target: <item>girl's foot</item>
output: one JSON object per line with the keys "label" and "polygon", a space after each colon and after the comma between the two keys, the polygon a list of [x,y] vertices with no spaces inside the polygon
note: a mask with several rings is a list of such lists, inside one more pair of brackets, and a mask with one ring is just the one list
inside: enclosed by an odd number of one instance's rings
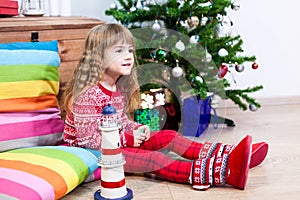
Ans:
{"label": "girl's foot", "polygon": [[195,160],[192,167],[192,184],[194,189],[202,190],[206,190],[211,186],[223,186],[226,184],[230,185],[235,188],[243,190],[246,186],[248,175],[252,144],[252,136],[246,136],[243,140],[230,151],[220,156],[218,153],[214,154],[212,157]]}
{"label": "girl's foot", "polygon": [[[199,158],[208,158],[212,157],[216,155],[220,156],[224,154],[228,154],[231,150],[235,148],[235,145],[228,145],[221,143],[205,142],[203,145],[201,150],[200,151]],[[265,142],[262,142],[258,143],[252,144],[252,148],[250,164],[250,168],[256,167],[258,165],[262,163],[266,156],[268,152],[268,144]]]}

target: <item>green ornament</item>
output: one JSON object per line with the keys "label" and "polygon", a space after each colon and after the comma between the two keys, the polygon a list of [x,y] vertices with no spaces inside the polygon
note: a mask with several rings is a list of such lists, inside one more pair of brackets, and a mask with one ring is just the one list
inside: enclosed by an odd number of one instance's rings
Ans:
{"label": "green ornament", "polygon": [[156,58],[160,61],[164,60],[166,58],[167,54],[167,52],[165,50],[161,49],[159,49],[156,53]]}

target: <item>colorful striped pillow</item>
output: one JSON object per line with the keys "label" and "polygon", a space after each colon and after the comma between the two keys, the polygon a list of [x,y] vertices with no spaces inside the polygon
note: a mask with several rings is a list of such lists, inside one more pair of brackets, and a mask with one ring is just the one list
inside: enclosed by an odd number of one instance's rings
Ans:
{"label": "colorful striped pillow", "polygon": [[30,50],[28,49],[37,50],[46,50],[51,51],[58,52],[58,42],[57,40],[53,40],[51,41],[31,42],[19,42],[5,43],[1,43],[0,45],[0,49],[12,50],[23,49]]}
{"label": "colorful striped pillow", "polygon": [[46,146],[40,147],[23,148],[0,153],[0,199],[16,199],[45,200],[59,199],[64,196],[75,188],[98,169],[98,158],[101,153],[97,151],[74,147],[62,146]]}
{"label": "colorful striped pillow", "polygon": [[3,151],[17,148],[44,145],[57,145],[64,141],[62,135],[64,123],[61,118],[59,105],[56,97],[59,91],[59,77],[58,68],[60,64],[60,58],[57,51],[49,50],[22,49],[14,50],[10,50],[0,49],[0,152]]}

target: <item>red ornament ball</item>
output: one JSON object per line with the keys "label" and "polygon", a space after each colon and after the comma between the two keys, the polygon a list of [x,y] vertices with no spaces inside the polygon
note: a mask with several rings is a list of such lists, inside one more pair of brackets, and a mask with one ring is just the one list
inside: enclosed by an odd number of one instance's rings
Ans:
{"label": "red ornament ball", "polygon": [[218,77],[221,78],[222,78],[227,74],[228,70],[228,66],[225,64],[221,64],[221,66],[218,72]]}
{"label": "red ornament ball", "polygon": [[253,70],[254,69],[257,69],[258,67],[258,65],[255,61],[252,65]]}

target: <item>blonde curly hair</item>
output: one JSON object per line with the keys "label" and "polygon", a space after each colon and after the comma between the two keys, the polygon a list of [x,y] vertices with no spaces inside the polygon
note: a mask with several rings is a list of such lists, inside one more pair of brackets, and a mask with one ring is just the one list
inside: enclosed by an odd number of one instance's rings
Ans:
{"label": "blonde curly hair", "polygon": [[[121,25],[117,24],[104,24],[93,27],[89,32],[85,41],[85,47],[76,69],[72,78],[66,85],[66,89],[63,96],[63,109],[68,112],[72,112],[72,102],[84,91],[89,87],[94,85],[103,79],[103,75],[105,71],[108,66],[104,64],[104,61],[106,49],[120,43],[132,45],[134,48],[135,46],[134,37],[128,29]],[[136,69],[137,63],[135,58],[135,62],[130,74],[130,75],[120,77],[116,83],[117,87],[122,93],[126,95],[128,99],[127,104],[127,112],[132,113],[134,109],[138,108],[139,102],[139,87],[137,78]],[[136,58],[135,51],[133,56]]]}

